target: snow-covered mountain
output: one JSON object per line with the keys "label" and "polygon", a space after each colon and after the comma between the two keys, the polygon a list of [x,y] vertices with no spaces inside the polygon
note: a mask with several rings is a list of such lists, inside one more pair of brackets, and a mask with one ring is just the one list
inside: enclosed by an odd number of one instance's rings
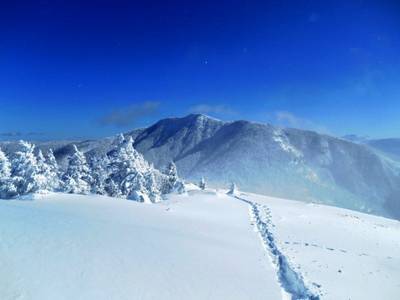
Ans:
{"label": "snow-covered mountain", "polygon": [[[233,181],[243,190],[274,196],[306,201],[318,202],[396,218],[400,218],[400,165],[370,146],[304,130],[281,128],[272,125],[243,121],[224,122],[201,114],[193,114],[182,118],[170,118],[161,120],[152,126],[126,133],[134,139],[134,147],[159,169],[163,169],[170,161],[175,161],[181,176],[187,179],[198,181],[203,175],[212,186],[226,186]],[[89,156],[103,154],[111,149],[114,138],[104,139],[77,143],[78,148]],[[55,144],[55,155],[62,166],[72,148],[71,144]]]}
{"label": "snow-covered mountain", "polygon": [[190,115],[184,118],[165,119],[146,129],[135,138],[135,147],[157,166],[165,165],[171,159],[175,161],[182,175],[194,181],[204,175],[211,182],[218,185],[225,185],[231,181],[237,182],[241,189],[269,195],[301,200],[325,203],[353,209],[387,215],[391,213],[397,217],[395,209],[398,201],[396,188],[400,186],[396,167],[373,152],[368,147],[314,132],[294,129],[283,129],[270,125],[244,121],[224,122],[202,115]]}
{"label": "snow-covered mountain", "polygon": [[159,299],[289,299],[326,300],[351,299],[356,300],[397,299],[400,292],[399,278],[400,272],[400,226],[398,221],[377,217],[343,209],[237,192],[231,197],[225,191],[209,189],[202,191],[188,189],[188,194],[170,194],[165,201],[149,205],[123,199],[94,195],[55,194],[35,195],[22,201],[18,200],[0,201],[0,300],[28,299],[33,300],[56,299],[98,300]]}
{"label": "snow-covered mountain", "polygon": [[400,139],[398,138],[373,139],[371,139],[368,137],[359,136],[351,134],[352,135],[346,135],[341,138],[356,143],[367,145],[374,150],[383,155],[391,159],[395,160],[400,161]]}

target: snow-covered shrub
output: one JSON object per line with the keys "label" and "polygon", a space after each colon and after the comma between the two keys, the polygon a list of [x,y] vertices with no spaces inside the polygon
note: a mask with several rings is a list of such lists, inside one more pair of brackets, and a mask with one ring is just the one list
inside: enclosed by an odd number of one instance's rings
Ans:
{"label": "snow-covered shrub", "polygon": [[92,180],[92,177],[85,157],[83,153],[79,151],[75,144],[73,146],[73,154],[69,157],[68,166],[66,172],[62,175],[63,186],[63,190],[68,193],[87,194],[90,192],[90,188]]}

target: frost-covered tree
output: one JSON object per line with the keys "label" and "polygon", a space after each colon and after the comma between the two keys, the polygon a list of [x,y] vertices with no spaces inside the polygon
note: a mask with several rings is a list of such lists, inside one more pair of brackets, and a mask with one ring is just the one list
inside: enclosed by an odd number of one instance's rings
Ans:
{"label": "frost-covered tree", "polygon": [[142,186],[145,187],[143,174],[150,169],[149,165],[144,159],[133,147],[133,141],[131,137],[126,140],[122,141],[112,153],[110,159],[110,177],[119,187],[122,195],[128,196],[135,190],[139,190]]}
{"label": "frost-covered tree", "polygon": [[37,176],[37,180],[39,187],[38,189],[41,191],[53,191],[54,189],[53,182],[54,180],[50,165],[48,165],[47,161],[44,156],[41,150],[38,150],[37,159],[38,172]]}
{"label": "frost-covered tree", "polygon": [[133,146],[133,141],[132,137],[129,137],[124,141],[120,135],[119,142],[114,150],[110,152],[109,176],[107,188],[107,192],[109,193],[113,183],[118,186],[117,192],[122,196],[138,201],[145,202],[155,202],[160,200],[163,189],[162,182],[168,183],[167,177],[151,166],[144,158]]}
{"label": "frost-covered tree", "polygon": [[8,158],[2,150],[0,147],[0,178],[7,178],[11,176],[11,164]]}
{"label": "frost-covered tree", "polygon": [[105,181],[105,190],[108,195],[122,197],[142,202],[157,202],[161,200],[163,194],[170,193],[175,188],[180,191],[184,190],[184,185],[178,178],[175,164],[170,165],[166,171],[167,174],[163,174],[146,161],[142,155],[133,146],[133,140],[131,136],[124,140],[124,135],[119,135],[115,141],[115,148],[108,153],[109,161],[107,171],[108,176]]}
{"label": "frost-covered tree", "polygon": [[201,190],[205,190],[206,188],[206,184],[205,179],[206,178],[202,177],[199,183],[199,186]]}
{"label": "frost-covered tree", "polygon": [[121,197],[122,195],[118,184],[112,179],[108,177],[106,179],[104,187],[105,191],[106,194],[112,197]]}
{"label": "frost-covered tree", "polygon": [[165,174],[168,176],[168,180],[170,184],[172,190],[178,180],[179,179],[178,175],[177,168],[174,162],[171,161],[168,165],[166,169]]}
{"label": "frost-covered tree", "polygon": [[60,188],[60,173],[58,164],[56,160],[52,149],[49,149],[46,156],[46,162],[49,169],[48,172],[48,177],[49,187],[50,187],[52,191],[58,191]]}
{"label": "frost-covered tree", "polygon": [[90,187],[92,179],[88,165],[85,157],[83,153],[79,151],[75,144],[73,147],[73,154],[69,157],[68,166],[66,171],[63,175],[63,190],[69,193],[88,194],[90,191]]}
{"label": "frost-covered tree", "polygon": [[109,164],[109,160],[107,156],[100,156],[102,157],[93,156],[90,160],[89,164],[92,176],[91,187],[91,192],[95,194],[98,194],[103,195],[107,193],[106,190],[106,183],[108,176],[108,171],[107,169]]}
{"label": "frost-covered tree", "polygon": [[11,177],[11,164],[8,158],[5,154],[0,147],[0,198],[6,199],[12,197],[16,194],[16,188],[13,181]]}
{"label": "frost-covered tree", "polygon": [[185,188],[184,184],[179,178],[177,168],[174,162],[171,161],[167,166],[164,172],[164,173],[167,177],[167,179],[163,186],[162,192],[165,193],[169,193],[173,191],[180,193],[184,193],[185,192]]}
{"label": "frost-covered tree", "polygon": [[237,195],[238,193],[238,189],[235,183],[232,182],[230,188],[228,192],[229,195]]}
{"label": "frost-covered tree", "polygon": [[146,203],[151,203],[152,201],[150,197],[150,192],[145,185],[146,184],[144,176],[140,173],[136,173],[138,174],[128,176],[128,177],[124,184],[128,183],[132,187],[128,195],[126,195],[128,199]]}
{"label": "frost-covered tree", "polygon": [[186,192],[186,188],[183,180],[178,180],[175,185],[174,190],[175,191],[180,194],[184,193]]}
{"label": "frost-covered tree", "polygon": [[158,202],[162,200],[161,196],[161,192],[159,188],[159,185],[156,179],[155,174],[160,175],[162,174],[157,174],[157,171],[153,169],[152,168],[152,172],[149,172],[147,173],[145,178],[146,188],[148,192],[148,195],[151,201],[154,202]]}
{"label": "frost-covered tree", "polygon": [[40,176],[39,177],[40,171],[38,165],[36,155],[35,157],[34,152],[35,147],[34,145],[24,141],[20,141],[19,146],[20,150],[15,153],[15,157],[12,161],[12,170],[11,174],[13,178],[16,189],[17,195],[22,195],[39,191],[41,187]]}

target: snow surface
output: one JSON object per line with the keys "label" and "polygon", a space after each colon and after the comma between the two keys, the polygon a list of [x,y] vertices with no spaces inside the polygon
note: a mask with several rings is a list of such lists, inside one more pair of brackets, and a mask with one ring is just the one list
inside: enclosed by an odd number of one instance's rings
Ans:
{"label": "snow surface", "polygon": [[240,198],[255,203],[260,211],[261,219],[270,224],[269,229],[276,242],[276,247],[283,253],[295,271],[304,277],[307,285],[314,291],[318,291],[322,299],[399,299],[400,291],[400,221],[364,214],[349,210],[326,206],[292,201],[251,194],[241,193]]}
{"label": "snow surface", "polygon": [[56,194],[46,194],[24,197],[25,201],[15,200],[0,201],[0,299],[176,299],[385,299],[397,299],[400,294],[400,222],[338,208],[292,201],[239,192],[232,196],[225,195],[225,191],[206,190],[202,191],[193,189],[184,195],[170,195],[167,200],[156,204],[145,204],[111,197]]}
{"label": "snow surface", "polygon": [[275,271],[268,262],[257,235],[250,226],[247,205],[227,196],[213,192],[193,192],[188,195],[173,195],[171,199],[158,204],[147,205],[132,201],[101,196],[88,196],[55,194],[35,196],[33,201],[0,201],[0,299],[144,299],[281,299],[281,291],[275,279]]}

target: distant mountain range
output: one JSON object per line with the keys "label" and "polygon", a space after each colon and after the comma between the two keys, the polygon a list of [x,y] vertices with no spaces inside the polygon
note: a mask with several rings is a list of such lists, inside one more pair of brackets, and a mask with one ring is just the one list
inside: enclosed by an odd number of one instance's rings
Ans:
{"label": "distant mountain range", "polygon": [[400,160],[400,138],[373,139],[371,139],[368,137],[362,137],[355,135],[347,135],[342,138],[356,143],[364,144],[369,146],[373,149],[386,156],[389,158],[396,160]]}
{"label": "distant mountain range", "polygon": [[[148,128],[138,129],[124,134],[134,137],[134,147],[158,168],[162,169],[171,161],[175,161],[181,176],[188,180],[198,181],[203,175],[211,186],[225,186],[234,181],[240,189],[269,195],[306,201],[323,203],[396,218],[400,218],[400,139],[364,141],[355,142],[310,131],[295,129],[281,128],[267,124],[256,123],[242,120],[229,122],[225,122],[200,114],[194,114],[181,118],[170,118],[161,120]],[[87,156],[103,154],[109,151],[114,141],[113,137],[103,139],[74,142]],[[44,150],[52,147],[59,162],[63,164],[72,148],[72,142],[46,142],[37,145]],[[0,143],[6,151],[12,151],[15,143]]]}

